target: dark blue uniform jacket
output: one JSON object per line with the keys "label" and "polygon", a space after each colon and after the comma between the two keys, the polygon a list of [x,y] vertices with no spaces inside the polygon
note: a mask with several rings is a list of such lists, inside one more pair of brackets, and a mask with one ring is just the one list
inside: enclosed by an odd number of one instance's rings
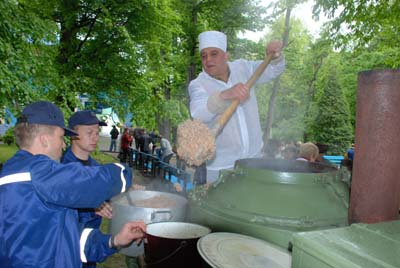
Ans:
{"label": "dark blue uniform jacket", "polygon": [[101,234],[98,230],[87,228],[78,222],[78,212],[76,208],[97,207],[104,201],[128,189],[131,185],[131,171],[120,164],[111,164],[94,167],[86,167],[79,163],[61,164],[44,155],[35,155],[20,149],[13,157],[4,164],[0,177],[0,267],[5,268],[11,267],[20,268],[53,268],[57,267],[76,268],[81,266],[81,262],[94,261],[101,259],[105,252],[109,254],[115,251],[108,248],[109,236]]}

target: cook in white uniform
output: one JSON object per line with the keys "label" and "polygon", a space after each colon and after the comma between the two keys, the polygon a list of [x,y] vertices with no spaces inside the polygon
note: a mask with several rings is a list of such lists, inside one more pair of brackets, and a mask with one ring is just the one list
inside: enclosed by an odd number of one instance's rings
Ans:
{"label": "cook in white uniform", "polygon": [[[240,104],[237,109],[216,139],[216,153],[215,158],[207,163],[207,183],[216,181],[220,169],[232,169],[236,159],[260,157],[263,146],[262,134],[256,97],[254,90],[247,90],[245,84],[262,61],[249,61],[241,59],[230,62],[227,50],[227,38],[225,34],[217,31],[209,31],[199,34],[199,47],[203,69],[196,79],[192,80],[189,85],[190,105],[191,117],[198,119],[211,127],[220,115],[233,99],[239,98]],[[266,48],[266,54],[273,54],[273,59],[259,79],[256,84],[266,83],[279,76],[284,71],[285,62],[281,53],[282,45],[281,41],[271,41]]]}

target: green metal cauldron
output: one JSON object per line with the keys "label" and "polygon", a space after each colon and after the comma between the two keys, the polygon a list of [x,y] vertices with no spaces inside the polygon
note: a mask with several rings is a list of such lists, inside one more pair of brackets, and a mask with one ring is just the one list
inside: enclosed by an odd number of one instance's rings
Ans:
{"label": "green metal cauldron", "polygon": [[332,166],[301,161],[253,159],[242,159],[237,161],[234,170],[225,170],[220,172],[219,179],[209,187],[197,187],[189,193],[188,204],[188,220],[209,227],[214,231],[231,232],[244,234],[265,240],[284,248],[290,249],[293,233],[347,226],[348,222],[349,188],[342,178],[344,173]]}

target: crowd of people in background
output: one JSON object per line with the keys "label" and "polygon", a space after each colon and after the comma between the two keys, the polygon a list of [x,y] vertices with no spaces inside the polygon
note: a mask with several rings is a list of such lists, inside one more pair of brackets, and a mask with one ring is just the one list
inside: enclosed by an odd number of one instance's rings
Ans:
{"label": "crowd of people in background", "polygon": [[[153,155],[159,158],[162,162],[169,163],[174,154],[173,148],[169,140],[165,137],[160,134],[154,129],[149,132],[144,128],[139,127],[133,128],[129,128],[127,127],[122,129],[122,134],[120,138],[120,144],[119,157],[122,163],[127,163],[132,167],[133,150],[146,154]],[[109,152],[114,152],[116,151],[111,149],[117,146],[115,145],[119,136],[114,133],[119,133],[115,125],[110,133],[111,139],[110,147]]]}
{"label": "crowd of people in background", "polygon": [[[134,128],[123,128],[120,140],[120,156],[121,162],[125,162],[132,165],[132,159],[133,157],[132,150],[155,156],[162,161],[168,164],[174,155],[179,160],[179,156],[177,155],[175,146],[172,146],[170,141],[159,133],[154,129],[149,132],[144,128],[138,127]],[[324,158],[324,155],[329,151],[329,146],[325,144],[319,143],[295,141],[285,141],[274,139],[270,139],[265,149],[264,158],[269,159],[280,159],[304,161],[321,163],[331,165],[330,161]],[[351,171],[354,152],[354,144],[344,155],[344,160],[340,163]],[[112,148],[115,147],[116,140],[115,133],[119,133],[114,125],[110,135],[111,137],[110,152],[113,152]],[[185,165],[177,161],[178,168],[179,168]]]}
{"label": "crowd of people in background", "polygon": [[339,167],[344,168],[348,171],[349,175],[349,183],[351,183],[352,177],[352,170],[354,158],[354,144],[342,155],[335,156],[339,159],[335,164],[330,161],[325,157],[329,150],[328,144],[307,142],[303,143],[299,141],[295,142],[286,142],[278,140],[271,140],[266,148],[266,153],[265,157],[268,159],[281,159],[303,161],[312,162],[330,166],[338,168]]}
{"label": "crowd of people in background", "polygon": [[[331,162],[324,157],[327,153],[330,147],[326,144],[320,143],[293,141],[287,142],[275,139],[271,139],[266,147],[265,158],[270,159],[278,159],[295,160],[313,162],[321,163],[326,164],[331,164]],[[339,164],[346,166],[350,165],[353,160],[354,152],[353,145],[343,156],[344,160]]]}
{"label": "crowd of people in background", "polygon": [[310,142],[303,143],[299,141],[294,142],[294,141],[287,142],[275,139],[271,139],[268,143],[265,150],[265,158],[270,159],[278,159],[295,160],[313,162],[317,162],[320,150],[318,146],[314,143]]}
{"label": "crowd of people in background", "polygon": [[[275,139],[270,139],[264,149],[264,154],[261,158],[268,159],[279,159],[293,161],[300,161],[321,164],[336,168],[342,168],[348,172],[348,182],[351,183],[352,177],[352,172],[354,153],[354,147],[353,143],[345,153],[337,155],[326,155],[329,151],[330,147],[326,144],[315,142],[287,141]],[[143,153],[138,155],[140,166],[147,167],[150,160],[156,158],[165,163],[169,164],[173,156],[174,158],[174,164],[178,170],[186,171],[186,163],[179,158],[175,144],[171,145],[170,141],[155,130],[148,132],[143,128],[137,127],[135,128],[125,128],[121,137],[120,156],[121,162],[128,163],[131,167],[134,158],[133,154],[134,150]],[[196,181],[196,171],[193,180],[198,184],[209,184],[208,178],[204,175],[205,180],[200,181]],[[143,173],[149,173],[154,171],[144,168]],[[141,158],[143,154],[150,156],[150,158],[145,157]],[[195,171],[203,169],[194,168]],[[143,164],[141,161],[145,161]]]}

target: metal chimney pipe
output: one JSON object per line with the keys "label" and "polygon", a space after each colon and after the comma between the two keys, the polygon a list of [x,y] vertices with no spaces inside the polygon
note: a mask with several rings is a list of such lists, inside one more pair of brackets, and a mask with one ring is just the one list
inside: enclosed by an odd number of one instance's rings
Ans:
{"label": "metal chimney pipe", "polygon": [[397,220],[399,216],[400,178],[400,69],[395,70],[379,70],[360,72],[358,76],[358,85],[357,102],[355,148],[349,215],[349,222],[375,223],[385,221]]}

